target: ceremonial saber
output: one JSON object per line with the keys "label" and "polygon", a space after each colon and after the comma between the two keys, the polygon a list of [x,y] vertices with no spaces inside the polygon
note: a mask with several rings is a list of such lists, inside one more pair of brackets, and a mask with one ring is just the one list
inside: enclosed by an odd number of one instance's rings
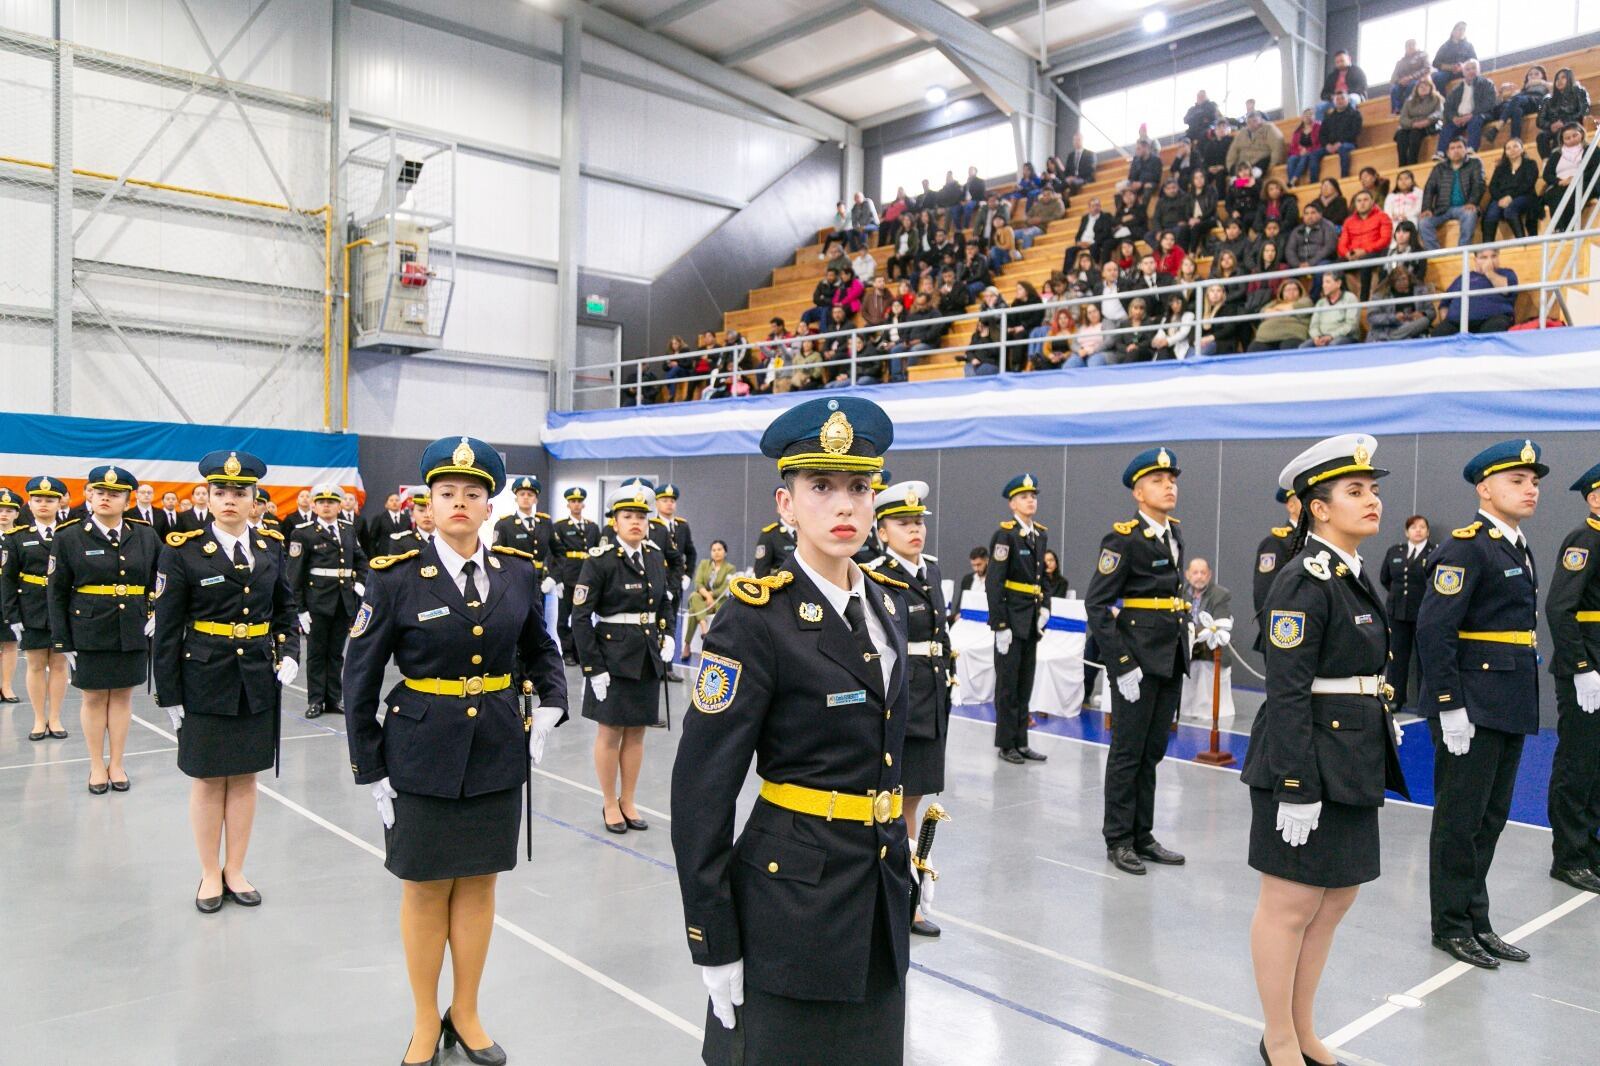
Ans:
{"label": "ceremonial saber", "polygon": [[[938,878],[938,874],[927,862],[930,855],[938,825],[941,821],[950,821],[950,817],[941,804],[935,802],[930,804],[924,814],[912,863],[917,871],[928,874],[935,882]],[[911,912],[913,920],[920,905],[921,891],[921,878],[913,880],[911,892]]]}
{"label": "ceremonial saber", "polygon": [[525,826],[527,859],[531,862],[532,853],[533,794],[532,789],[533,767],[532,751],[529,747],[533,722],[532,700],[534,687],[531,681],[525,679],[521,686],[521,698],[525,735],[524,746],[528,763],[528,770],[525,786]]}

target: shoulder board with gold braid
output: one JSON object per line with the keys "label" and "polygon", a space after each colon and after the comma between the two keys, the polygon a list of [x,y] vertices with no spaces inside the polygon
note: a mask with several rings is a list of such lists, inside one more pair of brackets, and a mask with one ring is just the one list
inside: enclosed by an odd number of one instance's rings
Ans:
{"label": "shoulder board with gold braid", "polygon": [[535,511],[535,517],[544,519],[549,520],[551,516],[547,513],[543,512],[539,512]]}
{"label": "shoulder board with gold braid", "polygon": [[1275,537],[1281,539],[1287,539],[1293,532],[1293,527],[1283,526],[1281,527],[1272,527],[1271,534]]}
{"label": "shoulder board with gold braid", "polygon": [[281,532],[275,529],[269,528],[262,526],[257,531],[260,535],[281,541],[285,539]]}
{"label": "shoulder board with gold braid", "polygon": [[664,526],[665,522],[660,518],[652,515],[649,520],[651,524]]}
{"label": "shoulder board with gold braid", "polygon": [[151,525],[142,519],[124,514],[124,521],[134,524],[146,526]]}
{"label": "shoulder board with gold braid", "polygon": [[864,573],[874,580],[882,584],[902,589],[909,589],[909,584],[890,577],[882,573],[875,569],[864,569]]}
{"label": "shoulder board with gold braid", "polygon": [[781,571],[762,578],[746,577],[734,578],[729,585],[729,590],[737,599],[752,606],[764,606],[769,602],[772,591],[781,589],[795,580],[791,571]]}
{"label": "shoulder board with gold braid", "polygon": [[1048,526],[1042,523],[1036,522],[1034,524],[1036,528],[1042,531],[1048,531]]}
{"label": "shoulder board with gold braid", "polygon": [[65,521],[58,523],[55,528],[58,531],[69,527],[80,522],[80,519],[76,518],[72,518]]}
{"label": "shoulder board with gold braid", "polygon": [[503,545],[495,545],[490,550],[497,553],[515,556],[527,559],[531,561],[537,561],[536,557],[532,554],[526,551]]}
{"label": "shoulder board with gold braid", "polygon": [[171,547],[181,547],[188,541],[204,534],[205,529],[198,529],[187,531],[173,531],[168,533],[164,542]]}
{"label": "shoulder board with gold braid", "polygon": [[1591,516],[1586,518],[1586,522],[1590,528],[1600,532],[1600,522]]}
{"label": "shoulder board with gold braid", "polygon": [[777,521],[764,526],[761,530],[762,533],[768,533],[778,528],[779,524]]}
{"label": "shoulder board with gold braid", "polygon": [[1168,522],[1173,525],[1181,525],[1181,522],[1178,518],[1169,516]]}
{"label": "shoulder board with gold braid", "polygon": [[1125,521],[1113,523],[1113,529],[1118,533],[1124,535],[1131,534],[1138,525],[1138,519],[1133,519]]}
{"label": "shoulder board with gold braid", "polygon": [[648,539],[646,539],[640,543],[643,550],[654,551],[661,551],[658,545],[654,542]]}
{"label": "shoulder board with gold braid", "polygon": [[1474,522],[1467,526],[1456,529],[1452,531],[1452,536],[1459,539],[1472,539],[1477,535],[1483,524],[1481,520]]}
{"label": "shoulder board with gold braid", "polygon": [[1017,523],[1009,518],[1000,523],[1000,529],[1017,529]]}
{"label": "shoulder board with gold braid", "polygon": [[402,561],[420,555],[420,549],[414,549],[400,554],[381,556],[371,559],[368,564],[371,569],[382,570],[389,568]]}

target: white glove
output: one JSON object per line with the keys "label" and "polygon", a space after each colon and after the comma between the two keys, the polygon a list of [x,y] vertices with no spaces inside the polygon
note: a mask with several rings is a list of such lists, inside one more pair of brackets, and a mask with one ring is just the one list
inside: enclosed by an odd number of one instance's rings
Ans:
{"label": "white glove", "polygon": [[728,964],[698,967],[704,984],[710,997],[713,1013],[726,1029],[735,1029],[736,1021],[734,1008],[744,1004],[744,969],[742,959]]}
{"label": "white glove", "polygon": [[671,636],[663,637],[661,652],[661,658],[663,662],[671,663],[675,660],[676,647],[675,638]]}
{"label": "white glove", "polygon": [[597,702],[604,702],[609,687],[610,679],[608,672],[603,672],[589,676],[588,682]]}
{"label": "white glove", "polygon": [[295,659],[286,656],[279,664],[275,672],[277,680],[280,684],[287,686],[291,684],[298,675],[299,666]]}
{"label": "white glove", "polygon": [[392,801],[397,795],[397,791],[391,786],[389,777],[386,777],[372,784],[370,789],[383,825],[386,829],[392,828],[395,822],[395,814]]}
{"label": "white glove", "polygon": [[691,579],[688,574],[684,574],[681,579],[681,587],[684,592],[688,592],[690,589],[692,584]]}
{"label": "white glove", "polygon": [[559,583],[555,585],[554,593],[557,598],[564,598],[565,592],[565,587],[564,583]]}
{"label": "white glove", "polygon": [[1600,708],[1600,673],[1592,670],[1574,675],[1577,701],[1582,712],[1593,714]]}
{"label": "white glove", "polygon": [[155,618],[153,614],[148,617],[143,629],[144,636],[147,638],[152,638],[155,628]]}
{"label": "white glove", "polygon": [[298,619],[302,633],[309,635],[311,631],[312,620],[310,612],[300,612]]}
{"label": "white glove", "polygon": [[934,887],[936,883],[930,872],[917,870],[913,851],[911,866],[911,877],[919,883],[918,910],[926,914],[932,913],[932,902],[934,894]]}
{"label": "white glove", "polygon": [[529,736],[529,755],[535,765],[541,764],[544,753],[547,739],[563,713],[560,708],[541,706],[533,711],[532,726]]}
{"label": "white glove", "polygon": [[553,578],[546,576],[541,583],[541,593],[547,595],[554,591],[557,587],[556,583]]}
{"label": "white glove", "polygon": [[1037,616],[1037,631],[1041,637],[1045,632],[1047,624],[1051,616],[1050,611],[1048,606],[1041,606],[1038,611]]}
{"label": "white glove", "polygon": [[17,623],[12,623],[10,628],[11,628],[16,639],[20,642],[23,632],[23,625],[19,622]]}
{"label": "white glove", "polygon": [[1306,842],[1311,832],[1317,828],[1320,819],[1321,801],[1301,804],[1279,801],[1276,826],[1281,833],[1284,841],[1291,847],[1298,847]]}
{"label": "white glove", "polygon": [[185,716],[185,714],[182,704],[164,708],[175,732],[181,730],[182,722]]}
{"label": "white glove", "polygon": [[75,671],[76,663],[76,651],[67,651],[62,654],[69,671]]}
{"label": "white glove", "polygon": [[1136,666],[1133,670],[1119,676],[1116,681],[1119,692],[1127,702],[1136,702],[1139,697],[1140,688],[1142,681],[1142,669]]}
{"label": "white glove", "polygon": [[1012,645],[1013,635],[1010,629],[996,630],[994,639],[995,647],[995,653],[998,655],[1007,655]]}
{"label": "white glove", "polygon": [[1404,733],[1403,729],[1398,721],[1390,714],[1389,720],[1393,733],[1396,747],[1398,748],[1403,745]]}
{"label": "white glove", "polygon": [[1469,720],[1466,709],[1458,707],[1439,713],[1439,721],[1446,749],[1450,754],[1460,756],[1468,753],[1471,739],[1475,734],[1475,727]]}
{"label": "white glove", "polygon": [[364,583],[356,581],[353,586],[355,592],[357,593],[358,597],[364,597],[365,589]]}

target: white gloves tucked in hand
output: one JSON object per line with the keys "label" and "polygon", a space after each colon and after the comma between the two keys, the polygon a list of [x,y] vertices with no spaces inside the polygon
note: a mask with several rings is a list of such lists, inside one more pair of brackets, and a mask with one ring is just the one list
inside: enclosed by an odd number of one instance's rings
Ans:
{"label": "white gloves tucked in hand", "polygon": [[1040,636],[1044,634],[1049,620],[1051,616],[1048,606],[1041,606],[1038,611],[1037,618],[1037,631]]}
{"label": "white gloves tucked in hand", "polygon": [[369,787],[384,827],[392,828],[395,821],[395,814],[392,801],[397,795],[397,791],[393,788],[387,776]]}
{"label": "white gloves tucked in hand", "polygon": [[364,597],[365,591],[364,583],[358,581],[354,583],[353,588],[359,597]]}
{"label": "white gloves tucked in hand", "polygon": [[684,574],[681,578],[681,587],[684,592],[688,592],[690,589],[692,584],[690,576],[688,574]]}
{"label": "white gloves tucked in hand", "polygon": [[710,997],[713,1013],[726,1029],[735,1029],[736,1019],[734,1008],[744,1004],[744,969],[742,959],[727,964],[711,966],[700,966],[701,977]]}
{"label": "white gloves tucked in hand", "polygon": [[588,682],[597,702],[604,702],[609,688],[610,679],[608,671],[588,676]]}
{"label": "white gloves tucked in hand", "polygon": [[675,660],[676,648],[675,638],[668,636],[663,639],[661,650],[661,658],[663,662],[671,663]]}
{"label": "white gloves tucked in hand", "polygon": [[147,639],[152,637],[155,629],[155,618],[153,614],[148,617],[143,630],[144,635]]}
{"label": "white gloves tucked in hand", "polygon": [[995,653],[998,655],[1004,655],[1008,654],[1012,644],[1013,638],[1013,633],[1008,629],[995,631]]}
{"label": "white gloves tucked in hand", "polygon": [[16,639],[20,642],[23,632],[23,625],[19,622],[17,623],[12,623],[10,628],[11,628]]}
{"label": "white gloves tucked in hand", "polygon": [[184,708],[180,705],[163,708],[167,714],[175,732],[181,730],[182,722],[185,716]]}
{"label": "white gloves tucked in hand", "polygon": [[563,713],[561,708],[541,706],[533,711],[532,726],[529,735],[529,755],[535,765],[539,765],[542,761],[548,737]]}
{"label": "white gloves tucked in hand", "polygon": [[69,671],[75,671],[76,665],[76,651],[67,651],[62,653],[65,662]]}
{"label": "white gloves tucked in hand", "polygon": [[547,595],[556,589],[556,583],[552,577],[546,576],[541,583],[541,593]]}
{"label": "white gloves tucked in hand", "polygon": [[312,617],[309,612],[300,612],[298,619],[302,633],[308,635],[311,631]]}
{"label": "white gloves tucked in hand", "polygon": [[554,594],[557,598],[564,598],[565,594],[565,587],[564,583],[559,583],[555,585]]}
{"label": "white gloves tucked in hand", "polygon": [[1299,804],[1280,801],[1277,814],[1276,825],[1286,843],[1293,848],[1304,844],[1313,830],[1318,827],[1322,802]]}
{"label": "white gloves tucked in hand", "polygon": [[1142,669],[1136,667],[1132,670],[1117,677],[1116,682],[1119,691],[1125,700],[1131,703],[1138,701],[1142,677]]}
{"label": "white gloves tucked in hand", "polygon": [[1389,720],[1394,736],[1395,744],[1397,748],[1403,745],[1404,733],[1400,723],[1390,714]]}
{"label": "white gloves tucked in hand", "polygon": [[1475,727],[1470,721],[1465,708],[1454,708],[1439,713],[1439,721],[1446,749],[1450,754],[1460,756],[1468,753],[1471,739],[1475,734]]}
{"label": "white gloves tucked in hand", "polygon": [[925,914],[932,913],[932,903],[934,895],[936,882],[930,872],[917,870],[913,853],[913,858],[911,866],[911,876],[919,882],[918,909]]}
{"label": "white gloves tucked in hand", "polygon": [[286,686],[291,684],[298,675],[298,664],[293,658],[285,657],[279,664],[275,672],[276,678],[279,683]]}
{"label": "white gloves tucked in hand", "polygon": [[1600,672],[1588,671],[1574,675],[1573,681],[1575,686],[1577,701],[1581,710],[1585,713],[1594,714],[1600,707]]}

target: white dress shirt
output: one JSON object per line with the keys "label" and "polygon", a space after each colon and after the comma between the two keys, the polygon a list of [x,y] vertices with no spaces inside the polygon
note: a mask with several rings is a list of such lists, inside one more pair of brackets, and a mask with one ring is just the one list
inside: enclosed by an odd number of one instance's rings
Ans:
{"label": "white dress shirt", "polygon": [[1355,576],[1359,579],[1362,569],[1362,560],[1359,554],[1351,555],[1316,534],[1310,534],[1307,541],[1315,541],[1333,554],[1348,567]]}
{"label": "white dress shirt", "polygon": [[841,620],[846,620],[845,609],[851,597],[860,596],[869,637],[878,654],[884,693],[888,694],[890,681],[897,658],[893,642],[883,627],[872,607],[865,600],[868,590],[863,587],[867,580],[853,560],[848,568],[852,587],[843,589],[824,578],[807,563],[797,550],[794,559],[823,595]]}
{"label": "white dress shirt", "polygon": [[462,571],[469,558],[460,555],[442,538],[438,538],[433,541],[441,563],[464,598],[471,600],[475,599],[481,602],[487,598],[489,586],[486,568],[486,550],[481,541],[471,560],[477,564],[473,593],[468,593]]}
{"label": "white dress shirt", "polygon": [[219,526],[213,525],[211,532],[223,554],[232,561],[235,543],[242,546],[247,563],[253,567],[254,559],[249,540],[250,529],[247,524],[245,532],[241,536],[236,538],[229,534]]}
{"label": "white dress shirt", "polygon": [[1139,515],[1149,528],[1155,531],[1158,535],[1166,536],[1170,555],[1175,565],[1178,560],[1178,552],[1175,538],[1171,536],[1171,527],[1170,522],[1158,522],[1140,509]]}

